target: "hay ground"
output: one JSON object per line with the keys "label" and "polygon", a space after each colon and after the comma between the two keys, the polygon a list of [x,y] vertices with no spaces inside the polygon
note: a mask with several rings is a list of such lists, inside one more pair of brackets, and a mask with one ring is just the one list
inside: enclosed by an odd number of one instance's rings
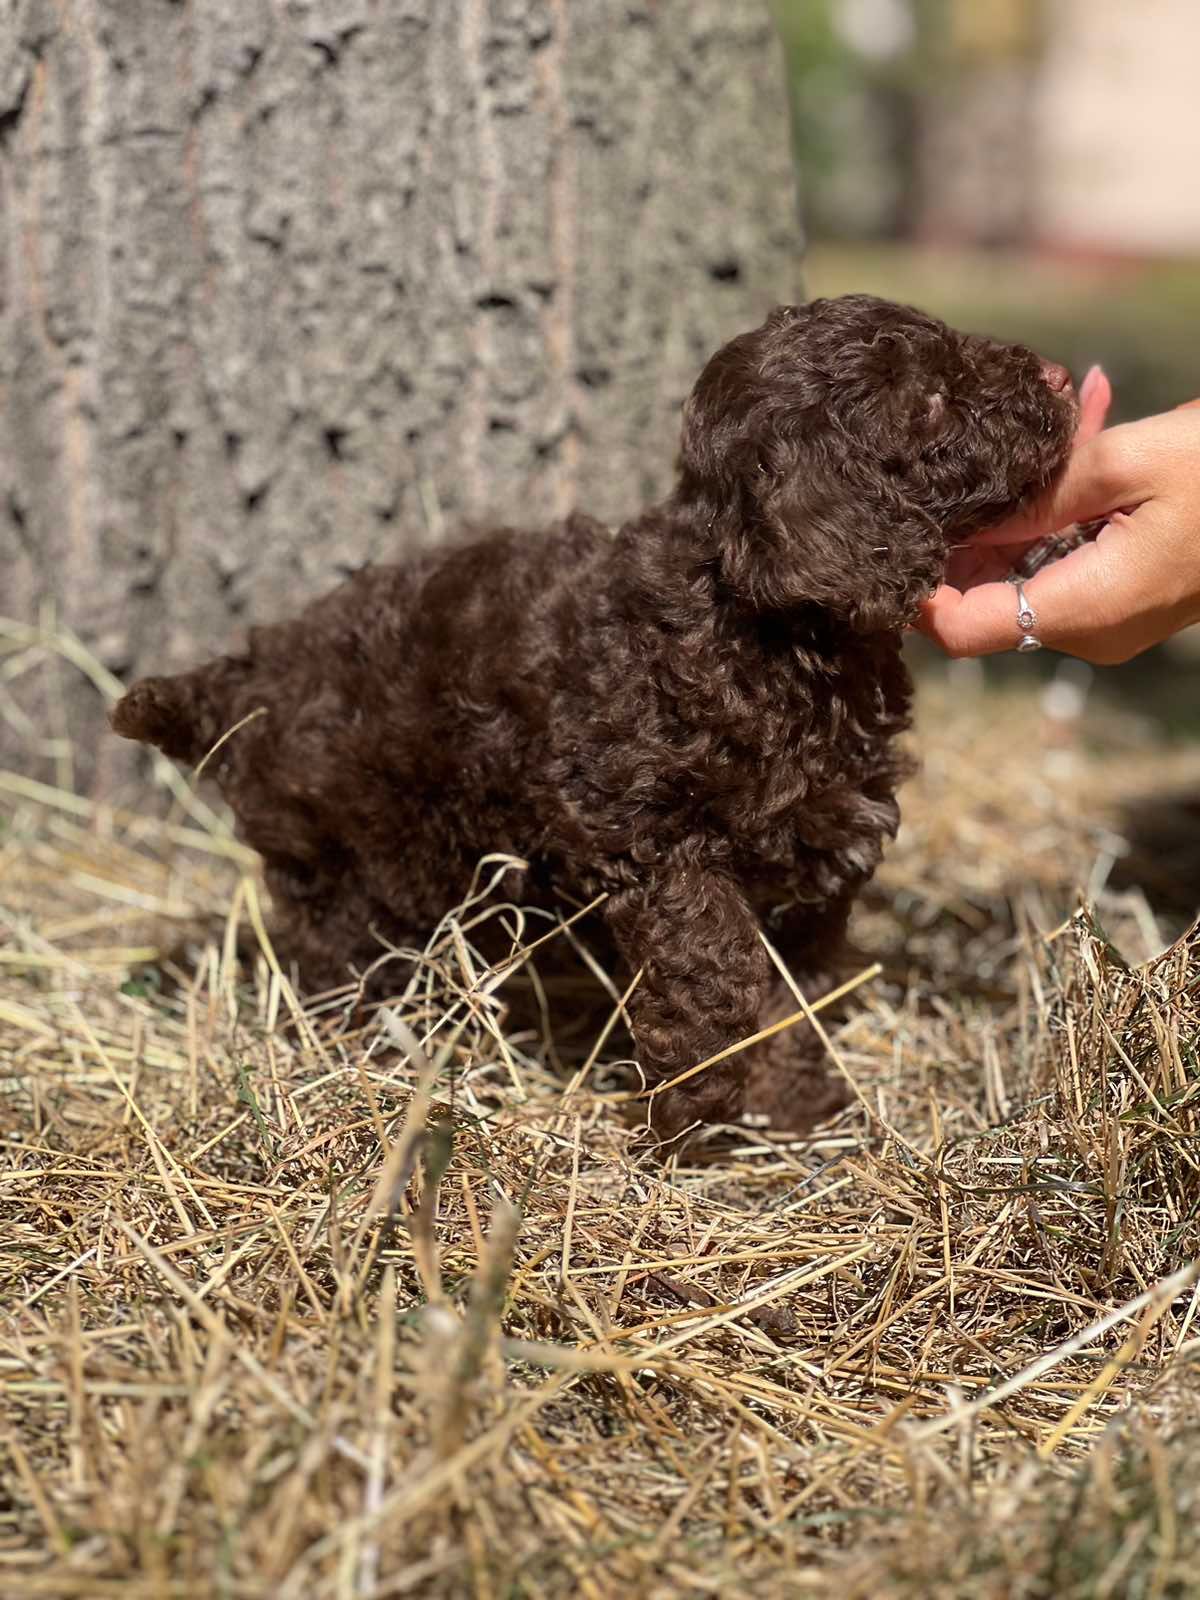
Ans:
{"label": "hay ground", "polygon": [[1159,920],[1187,904],[1186,859],[1146,842],[1139,795],[1200,791],[1200,760],[1159,746],[1153,725],[1026,691],[996,694],[962,670],[925,692],[919,723],[924,772],[907,793],[905,829],[857,922],[863,956],[882,963],[829,1032],[831,1053],[855,1089],[851,1109],[805,1140],[726,1131],[665,1166],[652,1155],[616,1030],[556,1059],[542,1028],[513,1026],[471,947],[479,918],[508,917],[518,943],[579,940],[584,928],[519,922],[487,893],[447,918],[409,991],[369,1018],[336,995],[301,1014],[268,949],[251,864],[181,786],[171,807],[118,812],[0,773],[0,1592],[9,1600],[474,1596],[1169,1596],[1197,1593],[1200,1303],[1199,939]]}

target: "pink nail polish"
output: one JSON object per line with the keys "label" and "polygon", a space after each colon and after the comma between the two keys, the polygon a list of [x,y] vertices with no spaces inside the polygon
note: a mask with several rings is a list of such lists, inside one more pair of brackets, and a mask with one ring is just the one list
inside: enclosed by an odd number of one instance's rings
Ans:
{"label": "pink nail polish", "polygon": [[1079,394],[1080,404],[1085,403],[1102,375],[1102,368],[1096,363],[1087,372],[1080,387]]}

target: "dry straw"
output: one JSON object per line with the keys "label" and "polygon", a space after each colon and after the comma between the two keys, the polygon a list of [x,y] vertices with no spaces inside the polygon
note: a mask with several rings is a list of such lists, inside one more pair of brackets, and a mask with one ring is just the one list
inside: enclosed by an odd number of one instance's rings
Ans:
{"label": "dry straw", "polygon": [[[1200,972],[1194,933],[1142,968],[1125,965],[1092,914],[1069,915],[1082,883],[1128,950],[1156,934],[1150,902],[1110,881],[1125,845],[1132,754],[1143,760],[1139,783],[1197,777],[1189,757],[1154,754],[1140,726],[1106,718],[1093,752],[1042,721],[1032,696],[984,696],[958,681],[925,697],[924,774],[908,795],[906,830],[859,920],[859,939],[883,964],[821,1027],[855,1098],[840,1120],[805,1137],[719,1129],[665,1165],[653,1155],[620,1021],[628,981],[595,969],[585,919],[552,925],[499,902],[504,861],[492,860],[413,965],[381,950],[398,988],[385,1010],[364,1012],[350,989],[302,1007],[274,956],[247,855],[180,790],[166,820],[151,802],[114,812],[59,786],[0,773],[0,1298],[0,1594],[49,1600],[574,1595],[1180,1595],[1194,1592],[1199,1525],[1190,1455],[1197,1428]],[[499,984],[476,952],[482,922],[508,927],[515,954]],[[601,996],[598,1024],[578,1042],[538,1020],[576,1017],[580,979]],[[537,1002],[532,1025],[515,1023],[505,997],[522,980]],[[549,951],[574,951],[574,974],[540,969]],[[14,653],[57,645],[11,632]]]}

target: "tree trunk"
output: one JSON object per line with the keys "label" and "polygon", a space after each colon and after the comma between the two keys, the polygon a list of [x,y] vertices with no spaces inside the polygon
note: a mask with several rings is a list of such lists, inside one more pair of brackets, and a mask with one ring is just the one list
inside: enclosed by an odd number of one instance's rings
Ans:
{"label": "tree trunk", "polygon": [[[0,0],[0,613],[27,623],[53,614],[116,676],[177,667],[229,646],[247,620],[278,616],[365,561],[390,558],[474,520],[535,526],[578,505],[612,521],[665,490],[674,454],[678,405],[706,353],[796,290],[798,247],[780,60],[761,0]],[[0,677],[0,762],[110,790],[124,768],[120,742],[102,737],[102,700],[75,668],[64,668],[56,693],[42,670]]]}

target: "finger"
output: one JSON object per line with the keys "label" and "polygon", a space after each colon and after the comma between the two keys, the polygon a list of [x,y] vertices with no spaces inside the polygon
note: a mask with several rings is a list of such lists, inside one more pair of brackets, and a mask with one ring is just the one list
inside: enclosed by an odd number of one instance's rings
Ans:
{"label": "finger", "polygon": [[[960,590],[1005,577],[1015,566],[1027,545],[1042,535],[1035,532],[1012,531],[1010,520],[985,533],[971,536],[964,544],[951,548],[944,580],[951,586]],[[1090,368],[1080,387],[1080,416],[1074,443],[1076,449],[1087,442],[1103,429],[1112,398],[1111,382],[1098,365]]]}
{"label": "finger", "polygon": [[1075,449],[1087,442],[1103,429],[1113,398],[1111,383],[1103,369],[1097,365],[1092,367],[1085,376],[1079,392],[1080,414],[1074,441]]}
{"label": "finger", "polygon": [[[1038,617],[1033,630],[1044,645],[1091,658],[1090,640],[1118,622],[1121,612],[1111,544],[1102,549],[1098,543],[1086,545],[1046,568],[1023,586],[1027,602]],[[977,656],[1016,648],[1024,630],[1017,625],[1018,601],[1015,585],[1004,582],[982,584],[963,593],[944,585],[922,609],[917,626],[952,656]]]}
{"label": "finger", "polygon": [[[1111,382],[1101,367],[1095,364],[1085,375],[1079,391],[1080,413],[1072,448],[1076,451],[1093,439],[1103,430],[1113,398]],[[994,528],[977,535],[972,542],[976,544],[999,543],[1020,546],[1035,541],[1048,531],[1059,531],[1029,526],[1029,511],[1016,518],[1011,518]]]}
{"label": "finger", "polygon": [[[1117,509],[1138,504],[1148,495],[1145,422],[1124,424],[1101,431],[1074,450],[1057,482],[1017,515],[973,537],[978,543],[1022,544],[1075,524],[1100,519]],[[1145,419],[1153,424],[1161,419]]]}
{"label": "finger", "polygon": [[953,658],[976,657],[1015,648],[1020,636],[1015,627],[1015,588],[1010,584],[999,582],[982,584],[963,592],[945,584],[922,606],[915,626]]}

